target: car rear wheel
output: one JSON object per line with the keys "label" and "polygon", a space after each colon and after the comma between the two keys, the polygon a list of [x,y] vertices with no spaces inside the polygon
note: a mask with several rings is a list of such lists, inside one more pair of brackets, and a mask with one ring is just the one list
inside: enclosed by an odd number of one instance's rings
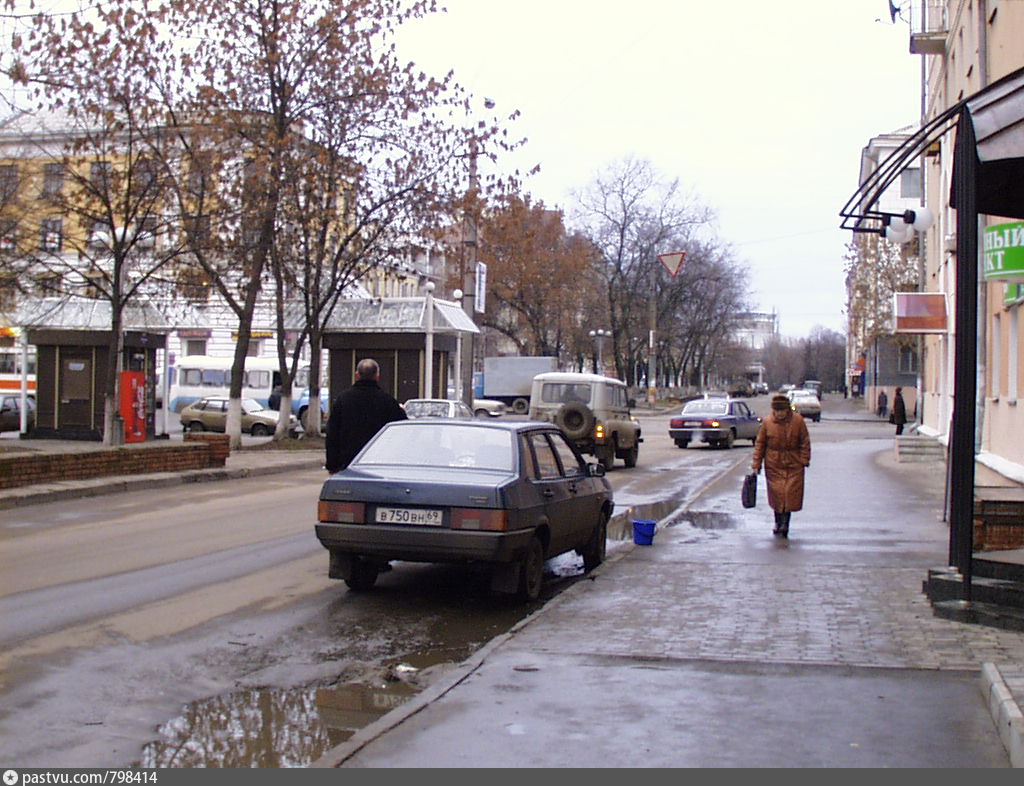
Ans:
{"label": "car rear wheel", "polygon": [[685,439],[676,439],[675,444],[681,449],[686,449],[689,443],[689,440]]}
{"label": "car rear wheel", "polygon": [[526,414],[529,409],[529,400],[520,397],[515,399],[512,404],[513,411],[517,414]]}
{"label": "car rear wheel", "polygon": [[261,423],[256,423],[251,427],[250,432],[252,436],[260,437],[267,436],[269,432],[267,426]]}
{"label": "car rear wheel", "polygon": [[188,430],[191,432],[200,432],[205,431],[205,427],[201,422],[197,421],[193,421],[189,423]]}
{"label": "car rear wheel", "polygon": [[538,599],[540,594],[543,578],[544,554],[543,545],[538,537],[534,535],[520,563],[520,569],[518,594],[521,599],[527,601],[534,601]]}
{"label": "car rear wheel", "polygon": [[614,444],[612,445],[598,448],[596,452],[597,458],[604,467],[606,471],[612,470],[614,466],[616,450]]}
{"label": "car rear wheel", "polygon": [[724,439],[721,443],[722,447],[726,449],[730,449],[733,447],[735,440],[735,435],[733,431],[729,431]]}
{"label": "car rear wheel", "polygon": [[479,409],[474,412],[476,418],[485,418],[489,417],[488,411],[484,409]]}
{"label": "car rear wheel", "polygon": [[637,463],[639,450],[639,446],[637,442],[634,442],[633,446],[627,450],[624,458],[625,466],[628,468],[634,468]]}
{"label": "car rear wheel", "polygon": [[378,566],[360,557],[353,557],[350,573],[349,577],[345,581],[348,587],[354,591],[365,591],[371,589],[375,584],[379,571]]}
{"label": "car rear wheel", "polygon": [[607,529],[608,517],[607,513],[601,512],[599,521],[586,545],[581,552],[585,572],[590,572],[601,564],[606,557],[607,539]]}

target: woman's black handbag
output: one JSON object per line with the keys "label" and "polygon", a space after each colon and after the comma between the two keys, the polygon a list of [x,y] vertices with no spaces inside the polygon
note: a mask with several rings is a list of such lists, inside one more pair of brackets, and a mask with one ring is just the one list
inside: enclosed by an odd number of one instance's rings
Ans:
{"label": "woman's black handbag", "polygon": [[757,484],[757,474],[750,473],[745,476],[742,487],[741,494],[741,500],[744,508],[752,508],[756,506]]}

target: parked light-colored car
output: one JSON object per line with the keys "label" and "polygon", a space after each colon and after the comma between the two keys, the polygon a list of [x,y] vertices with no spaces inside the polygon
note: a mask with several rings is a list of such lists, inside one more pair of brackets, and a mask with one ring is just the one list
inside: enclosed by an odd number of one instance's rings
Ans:
{"label": "parked light-colored car", "polygon": [[[225,397],[205,397],[187,406],[179,413],[183,431],[199,432],[204,431],[225,432],[229,399]],[[256,399],[244,398],[241,401],[242,414],[241,419],[241,430],[254,436],[268,436],[274,433],[280,415],[277,411],[265,409]],[[294,435],[300,428],[298,419],[292,414],[289,418],[289,434]]]}
{"label": "parked light-colored car", "polygon": [[427,418],[472,419],[474,414],[462,401],[443,399],[423,398],[421,399],[409,399],[402,405],[410,419]]}
{"label": "parked light-colored car", "polygon": [[491,399],[473,399],[473,405],[472,407],[474,415],[479,418],[492,417],[501,417],[506,413],[507,409],[506,405],[502,402]]}
{"label": "parked light-colored car", "polygon": [[812,390],[807,390],[797,389],[789,392],[792,409],[804,417],[815,422],[820,422],[821,416],[821,405],[816,393]]}
{"label": "parked light-colored car", "polygon": [[580,452],[596,456],[606,469],[611,469],[616,458],[621,458],[627,467],[635,467],[638,457],[639,445],[642,441],[640,423],[629,413],[635,402],[629,398],[626,385],[617,379],[591,374],[563,372],[547,372],[534,377],[531,393],[529,419],[552,422],[559,426]]}

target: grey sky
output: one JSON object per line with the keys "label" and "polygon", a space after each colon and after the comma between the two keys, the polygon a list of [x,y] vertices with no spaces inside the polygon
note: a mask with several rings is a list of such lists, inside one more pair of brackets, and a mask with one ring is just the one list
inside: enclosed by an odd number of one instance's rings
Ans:
{"label": "grey sky", "polygon": [[755,306],[779,312],[782,334],[801,338],[817,325],[845,331],[843,253],[851,233],[839,230],[838,212],[857,185],[860,152],[872,136],[919,123],[921,57],[909,54],[909,27],[901,20],[891,23],[886,0],[734,0],[730,2],[639,0],[627,3],[602,0],[444,0],[448,10],[403,31],[399,53],[438,75],[454,68],[457,79],[479,97],[492,97],[501,112],[522,111],[513,129],[530,141],[509,163],[524,169],[537,162],[543,169],[524,188],[550,205],[566,206],[570,189],[581,187],[609,163],[628,154],[647,159],[668,178],[677,177],[718,213],[717,232],[751,266]]}

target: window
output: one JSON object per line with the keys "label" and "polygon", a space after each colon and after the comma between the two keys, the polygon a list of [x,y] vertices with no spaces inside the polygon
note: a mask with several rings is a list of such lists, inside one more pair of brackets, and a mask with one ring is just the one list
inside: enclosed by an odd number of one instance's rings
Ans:
{"label": "window", "polygon": [[243,387],[262,390],[270,388],[270,370],[250,370],[245,372],[244,377]]}
{"label": "window", "polygon": [[544,434],[531,434],[530,441],[536,462],[535,466],[537,479],[544,479],[559,478],[561,473],[558,461],[552,448]]}
{"label": "window", "polygon": [[51,295],[61,292],[62,280],[60,274],[51,273],[41,275],[36,278],[36,287],[38,292],[43,295]]}
{"label": "window", "polygon": [[87,238],[87,245],[91,248],[100,248],[107,247],[110,243],[110,234],[107,230],[108,228],[106,222],[99,220],[95,220],[90,227]]}
{"label": "window", "polygon": [[0,199],[5,201],[14,198],[17,193],[19,182],[18,167],[14,164],[7,164],[5,165],[0,165]]}
{"label": "window", "polygon": [[134,189],[137,195],[151,197],[153,191],[157,185],[157,172],[155,163],[151,159],[144,157],[140,157],[136,163],[134,173]]}
{"label": "window", "polygon": [[0,222],[0,252],[7,251],[17,251],[17,223],[13,220],[4,220]]}
{"label": "window", "polygon": [[111,163],[106,161],[96,161],[91,164],[90,176],[91,182],[96,191],[101,192],[106,192],[110,186],[112,167]]}
{"label": "window", "polygon": [[206,355],[207,353],[207,341],[204,339],[189,339],[185,341],[185,356]]}
{"label": "window", "polygon": [[210,232],[210,215],[190,215],[185,217],[184,223],[189,242],[197,246],[205,246],[209,240]]}
{"label": "window", "polygon": [[249,357],[260,357],[261,341],[257,339],[250,339],[248,346],[246,355]]}
{"label": "window", "polygon": [[920,199],[921,195],[920,167],[912,167],[902,171],[900,177],[900,197],[908,199]]}
{"label": "window", "polygon": [[900,374],[908,374],[917,373],[918,369],[918,359],[916,350],[912,347],[899,347],[898,370]]}
{"label": "window", "polygon": [[200,198],[207,194],[212,168],[212,157],[208,154],[198,154],[190,163],[188,174],[187,187],[190,194],[196,198]]}
{"label": "window", "polygon": [[1009,334],[1007,359],[1008,383],[1007,396],[1009,400],[1016,401],[1018,396],[1018,382],[1020,370],[1019,361],[1020,348],[1019,337],[1020,332],[1019,315],[1021,308],[1019,305],[1010,309],[1008,313],[1008,322]]}
{"label": "window", "polygon": [[139,223],[138,242],[139,247],[151,248],[155,246],[156,238],[159,222],[159,216],[151,214],[143,217]]}
{"label": "window", "polygon": [[1002,322],[1000,314],[993,314],[991,334],[989,343],[990,355],[990,371],[991,387],[990,396],[999,398],[1002,388]]}
{"label": "window", "polygon": [[576,476],[585,474],[585,469],[569,444],[561,434],[552,434],[550,437],[566,476]]}
{"label": "window", "polygon": [[43,168],[43,177],[42,196],[45,198],[52,198],[60,195],[63,187],[64,173],[64,168],[62,164],[58,163],[46,163]]}
{"label": "window", "polygon": [[62,247],[62,218],[45,218],[41,221],[40,230],[40,250],[49,251],[60,251]]}

